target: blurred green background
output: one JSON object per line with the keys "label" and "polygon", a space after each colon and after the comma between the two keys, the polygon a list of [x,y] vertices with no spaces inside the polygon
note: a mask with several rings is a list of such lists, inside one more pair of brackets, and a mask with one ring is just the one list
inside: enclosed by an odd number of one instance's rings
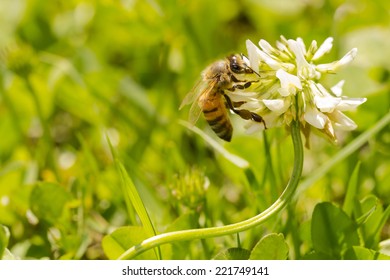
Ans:
{"label": "blurred green background", "polygon": [[[349,115],[359,125],[356,131],[339,134],[339,145],[333,145],[324,139],[313,137],[311,149],[305,151],[304,177],[309,175],[360,134],[376,123],[389,110],[390,32],[390,5],[388,0],[367,1],[361,0],[225,0],[221,1],[127,0],[52,0],[0,0],[0,222],[10,230],[8,248],[15,258],[107,259],[102,247],[102,238],[117,228],[126,225],[140,225],[137,216],[126,205],[119,175],[114,164],[107,137],[136,186],[157,231],[162,232],[180,228],[202,227],[233,223],[251,217],[268,206],[279,196],[290,175],[293,153],[290,139],[284,128],[268,130],[265,134],[245,135],[241,121],[233,115],[235,133],[231,144],[218,141],[228,151],[248,161],[252,172],[239,168],[218,153],[200,137],[177,121],[187,119],[188,109],[178,110],[181,101],[199,78],[201,72],[208,64],[231,53],[245,52],[245,40],[249,39],[256,43],[262,38],[274,45],[280,35],[293,39],[300,37],[308,44],[314,39],[320,44],[329,36],[334,37],[334,47],[324,60],[330,62],[340,58],[353,47],[358,47],[358,55],[352,64],[327,80],[330,86],[342,79],[346,80],[343,94],[353,97],[367,97],[368,101]],[[290,246],[289,258],[297,259],[311,251],[310,219],[314,206],[320,201],[343,202],[350,176],[357,162],[361,162],[356,198],[361,199],[372,193],[384,208],[390,204],[390,133],[388,125],[360,149],[299,195],[298,199],[276,219],[241,235],[242,247],[251,248],[266,232],[282,232]],[[236,246],[236,236],[229,236],[175,247],[167,258],[210,259],[224,248]],[[390,225],[387,221],[379,230],[377,243],[390,237]],[[216,139],[202,118],[196,125]]]}

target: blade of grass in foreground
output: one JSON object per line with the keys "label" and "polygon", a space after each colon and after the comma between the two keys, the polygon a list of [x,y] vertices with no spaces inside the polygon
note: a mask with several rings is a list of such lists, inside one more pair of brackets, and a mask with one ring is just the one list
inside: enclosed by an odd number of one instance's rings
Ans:
{"label": "blade of grass in foreground", "polygon": [[[122,163],[118,159],[114,151],[110,141],[108,137],[107,139],[117,168],[119,172],[122,183],[122,191],[125,197],[125,200],[128,210],[134,208],[148,236],[155,236],[156,232],[154,228],[151,220],[143,202],[140,196],[136,187],[127,172]],[[161,252],[159,247],[155,251],[157,258],[161,260]]]}
{"label": "blade of grass in foreground", "polygon": [[362,163],[358,162],[350,178],[347,189],[346,195],[343,206],[343,210],[351,217],[355,200],[358,187],[358,178],[360,170],[360,166],[361,164]]}

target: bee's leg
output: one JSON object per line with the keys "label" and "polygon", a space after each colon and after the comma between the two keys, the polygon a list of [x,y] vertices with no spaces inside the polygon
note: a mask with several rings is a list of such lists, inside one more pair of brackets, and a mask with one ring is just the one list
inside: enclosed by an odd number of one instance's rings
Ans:
{"label": "bee's leg", "polygon": [[[237,89],[242,90],[247,88],[251,86],[252,84],[252,82],[247,82],[243,84],[235,84],[229,89],[227,90],[231,91],[235,91]],[[246,81],[242,81],[234,80],[236,82],[244,82]]]}
{"label": "bee's leg", "polygon": [[262,122],[266,130],[266,127],[267,129],[266,124],[263,118],[257,114],[245,109],[238,109],[234,108],[233,104],[230,98],[225,94],[224,95],[229,109],[230,109],[235,113],[239,115],[242,118],[246,120],[252,120],[256,122]]}
{"label": "bee's leg", "polygon": [[233,107],[235,108],[239,107],[247,102],[242,101],[240,102],[232,102]]}

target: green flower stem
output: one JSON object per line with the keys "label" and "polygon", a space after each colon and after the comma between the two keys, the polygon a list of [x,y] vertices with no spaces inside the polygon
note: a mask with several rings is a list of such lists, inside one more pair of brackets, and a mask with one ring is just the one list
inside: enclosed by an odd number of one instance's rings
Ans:
{"label": "green flower stem", "polygon": [[219,227],[215,227],[198,229],[194,229],[170,232],[154,236],[145,240],[139,244],[132,247],[125,251],[118,259],[131,259],[145,251],[160,245],[177,241],[180,241],[209,238],[233,234],[247,230],[263,223],[275,215],[287,205],[292,198],[297,188],[302,171],[303,161],[303,149],[298,121],[294,121],[291,126],[291,132],[294,149],[294,165],[292,175],[284,191],[278,199],[267,209],[258,215],[243,221],[237,223]]}

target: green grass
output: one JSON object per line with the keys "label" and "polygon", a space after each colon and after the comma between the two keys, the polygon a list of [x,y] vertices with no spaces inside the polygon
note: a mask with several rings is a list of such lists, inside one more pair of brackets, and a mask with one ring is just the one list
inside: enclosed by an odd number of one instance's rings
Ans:
{"label": "green grass", "polygon": [[278,199],[290,178],[294,157],[291,135],[283,128],[272,128],[261,134],[245,135],[242,120],[233,115],[234,136],[230,144],[216,138],[202,117],[195,128],[187,125],[188,108],[178,111],[181,101],[199,78],[202,70],[213,61],[232,53],[246,53],[244,40],[267,40],[273,45],[280,35],[290,38],[300,37],[307,43],[315,39],[319,44],[329,36],[334,37],[334,48],[326,59],[336,60],[353,47],[359,48],[357,58],[347,68],[321,82],[330,85],[345,78],[344,94],[350,97],[367,97],[367,102],[348,114],[359,126],[355,131],[338,134],[339,143],[335,145],[313,134],[310,150],[305,148],[303,172],[298,190],[283,210],[260,225],[238,233],[203,239],[172,241],[136,256],[141,259],[384,259],[389,258],[390,168],[389,90],[390,48],[388,1],[308,1],[290,6],[283,1],[201,1],[64,1],[22,0],[0,2],[0,196],[0,258],[41,259],[115,259],[133,246],[155,235],[191,229],[203,229],[242,222],[264,211]]}

